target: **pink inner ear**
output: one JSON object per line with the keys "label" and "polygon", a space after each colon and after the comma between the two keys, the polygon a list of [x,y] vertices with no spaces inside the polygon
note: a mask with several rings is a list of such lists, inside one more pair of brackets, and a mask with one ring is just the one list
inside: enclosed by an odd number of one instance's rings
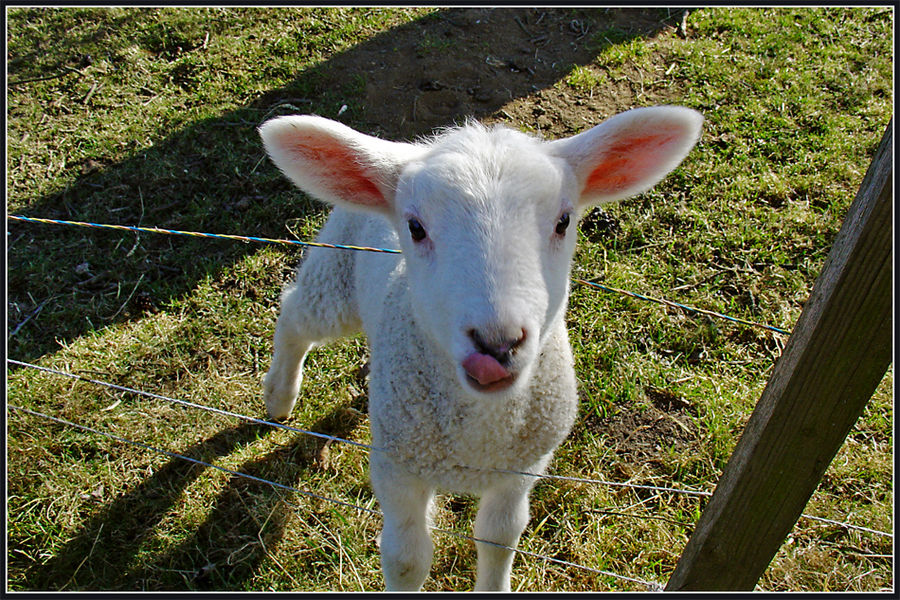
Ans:
{"label": "pink inner ear", "polygon": [[296,141],[291,144],[291,152],[311,164],[316,165],[321,184],[328,188],[337,196],[345,201],[374,207],[384,206],[386,202],[384,195],[367,173],[357,157],[350,149],[328,138],[324,138]]}
{"label": "pink inner ear", "polygon": [[668,144],[676,139],[675,134],[662,133],[636,137],[626,137],[605,148],[601,159],[588,176],[584,193],[589,194],[612,194],[629,188],[641,182],[660,168],[660,163],[665,157]]}

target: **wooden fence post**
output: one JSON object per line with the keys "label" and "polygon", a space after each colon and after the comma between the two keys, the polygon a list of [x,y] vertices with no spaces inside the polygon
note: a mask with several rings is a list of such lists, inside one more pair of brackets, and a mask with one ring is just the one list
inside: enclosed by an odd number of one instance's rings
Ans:
{"label": "wooden fence post", "polygon": [[809,299],[711,498],[665,590],[752,590],[802,512],[816,486],[890,365],[892,353],[892,182],[892,119]]}

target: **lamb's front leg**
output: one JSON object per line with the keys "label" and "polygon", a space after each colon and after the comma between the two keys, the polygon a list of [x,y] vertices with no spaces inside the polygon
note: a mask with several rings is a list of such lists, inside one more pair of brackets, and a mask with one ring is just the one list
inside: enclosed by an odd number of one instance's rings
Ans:
{"label": "lamb's front leg", "polygon": [[429,532],[429,516],[435,489],[422,480],[399,470],[385,457],[376,451],[371,455],[370,464],[371,481],[383,513],[383,527],[380,539],[381,562],[387,591],[416,591],[421,589],[431,567],[433,546]]}
{"label": "lamb's front leg", "polygon": [[274,340],[274,352],[271,366],[264,379],[264,397],[268,415],[274,419],[284,419],[289,416],[296,402],[302,383],[302,370],[306,355],[313,345],[311,341],[305,339],[298,333],[295,319],[289,314],[282,312],[277,322]]}
{"label": "lamb's front leg", "polygon": [[[475,523],[474,532],[476,538],[512,548],[516,547],[520,536],[529,521],[529,493],[534,482],[529,478],[519,477],[505,481],[490,489],[482,495]],[[509,591],[514,551],[487,543],[476,542],[478,556],[477,563],[476,591]]]}
{"label": "lamb's front leg", "polygon": [[268,415],[274,419],[283,419],[288,417],[294,407],[301,387],[303,365],[307,354],[317,340],[322,337],[322,330],[327,324],[321,323],[322,319],[317,320],[310,297],[309,290],[315,290],[313,284],[300,280],[285,291],[282,297],[280,312],[276,324],[273,344],[274,352],[271,365],[263,381],[264,397]]}

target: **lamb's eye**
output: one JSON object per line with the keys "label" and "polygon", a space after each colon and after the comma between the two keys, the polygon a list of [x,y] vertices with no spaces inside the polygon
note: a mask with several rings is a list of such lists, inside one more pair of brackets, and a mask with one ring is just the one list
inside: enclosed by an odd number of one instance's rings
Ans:
{"label": "lamb's eye", "polygon": [[426,238],[427,233],[424,228],[419,221],[413,218],[414,219],[409,219],[408,224],[409,230],[412,238],[415,242],[419,242]]}
{"label": "lamb's eye", "polygon": [[555,227],[555,232],[559,235],[564,235],[567,228],[568,228],[570,221],[570,216],[568,212],[562,214],[557,223]]}

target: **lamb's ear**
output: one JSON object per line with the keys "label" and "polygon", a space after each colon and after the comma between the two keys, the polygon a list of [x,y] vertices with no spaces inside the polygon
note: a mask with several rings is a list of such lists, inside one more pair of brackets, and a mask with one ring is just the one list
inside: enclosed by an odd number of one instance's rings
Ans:
{"label": "lamb's ear", "polygon": [[269,120],[258,129],[268,155],[287,177],[303,191],[321,200],[346,207],[388,213],[391,208],[398,178],[405,165],[421,152],[421,148],[412,144],[387,141],[360,133],[342,124],[318,116],[287,116]]}
{"label": "lamb's ear", "polygon": [[551,150],[571,165],[581,189],[578,205],[586,206],[618,200],[638,194],[651,188],[661,180],[682,161],[698,140],[704,118],[697,112],[688,108],[673,106],[660,106],[635,109],[621,113],[588,130],[572,137],[550,142]]}

